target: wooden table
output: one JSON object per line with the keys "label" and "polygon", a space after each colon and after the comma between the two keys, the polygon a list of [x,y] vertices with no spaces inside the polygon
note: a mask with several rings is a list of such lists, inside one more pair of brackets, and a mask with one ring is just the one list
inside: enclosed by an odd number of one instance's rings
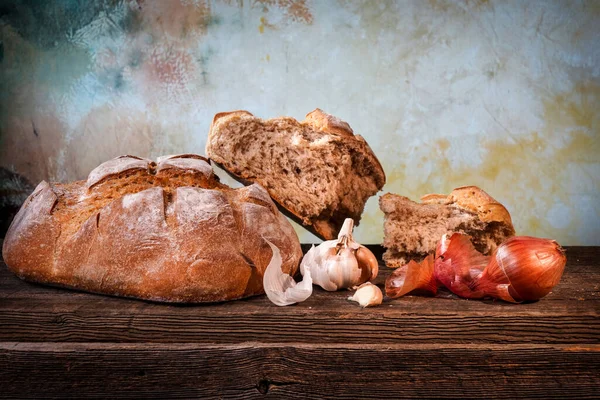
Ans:
{"label": "wooden table", "polygon": [[[171,306],[56,289],[20,281],[0,263],[0,397],[84,397],[219,397],[258,398],[264,396],[310,398],[334,397],[343,398],[485,397],[490,398],[591,398],[600,396],[600,247],[568,247],[568,264],[562,280],[552,293],[537,303],[514,305],[497,301],[473,301],[458,299],[444,291],[436,298],[412,297],[386,301],[379,307],[365,310],[346,300],[348,292],[329,293],[317,288],[309,300],[296,306],[276,307],[264,296],[221,304],[193,306]],[[381,286],[390,270],[384,267],[377,282]]]}

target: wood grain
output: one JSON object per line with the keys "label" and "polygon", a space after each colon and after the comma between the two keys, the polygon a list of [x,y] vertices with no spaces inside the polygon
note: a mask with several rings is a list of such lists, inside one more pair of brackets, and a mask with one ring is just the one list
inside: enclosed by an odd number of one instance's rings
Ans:
{"label": "wood grain", "polygon": [[[5,268],[0,267],[0,325],[8,328],[0,330],[0,341],[127,342],[155,342],[236,343],[259,338],[262,342],[331,343],[362,343],[370,341],[387,344],[435,341],[446,343],[554,343],[559,344],[600,343],[600,289],[599,268],[590,264],[578,264],[578,260],[589,260],[589,250],[567,250],[572,254],[561,282],[550,295],[536,303],[515,305],[493,300],[479,301],[459,299],[448,292],[441,292],[437,298],[410,296],[394,300],[386,299],[380,308],[362,309],[347,300],[348,290],[332,293],[316,288],[312,297],[304,303],[288,307],[276,307],[264,296],[238,301],[211,305],[175,306],[84,293],[32,284],[19,280]],[[391,271],[383,265],[377,282],[382,289],[385,278]]]}
{"label": "wood grain", "polygon": [[[21,282],[0,263],[0,397],[74,397],[107,398],[171,397],[248,398],[275,397],[304,398],[413,398],[417,397],[554,398],[597,398],[600,388],[600,248],[568,248],[569,259],[563,279],[550,295],[536,303],[514,305],[497,301],[468,301],[443,291],[435,298],[411,296],[385,301],[382,306],[364,310],[347,300],[348,292],[329,293],[318,289],[308,301],[297,306],[275,307],[263,296],[241,301],[207,305],[176,306],[103,296]],[[378,284],[392,271],[382,266]]]}
{"label": "wood grain", "polygon": [[[358,345],[304,345],[247,343],[240,345],[201,345],[195,344],[161,345],[87,344],[5,344],[0,345],[0,362],[4,367],[0,373],[0,378],[4,383],[2,396],[19,396],[24,394],[23,389],[37,387],[37,394],[46,397],[62,396],[75,393],[80,397],[103,397],[110,393],[114,397],[208,397],[257,398],[265,396],[296,398],[322,398],[325,392],[329,398],[399,398],[436,397],[508,399],[533,398],[544,392],[544,398],[595,398],[600,384],[600,346],[578,347],[574,346],[524,345],[390,345],[384,347],[372,344]],[[37,380],[44,376],[43,385]]]}

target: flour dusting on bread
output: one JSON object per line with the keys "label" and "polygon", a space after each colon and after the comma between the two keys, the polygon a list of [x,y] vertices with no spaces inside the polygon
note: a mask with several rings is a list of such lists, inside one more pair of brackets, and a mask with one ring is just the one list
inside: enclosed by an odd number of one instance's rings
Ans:
{"label": "flour dusting on bread", "polygon": [[179,302],[206,302],[230,300],[263,293],[262,276],[270,259],[265,256],[266,238],[278,246],[284,256],[283,271],[292,274],[296,271],[302,254],[296,233],[263,189],[256,185],[247,188],[233,189],[221,184],[204,157],[186,154],[163,157],[157,163],[137,157],[125,156],[108,161],[92,171],[87,180],[63,184],[42,182],[27,200],[13,221],[3,245],[3,257],[10,269],[23,279],[94,292],[158,301]]}

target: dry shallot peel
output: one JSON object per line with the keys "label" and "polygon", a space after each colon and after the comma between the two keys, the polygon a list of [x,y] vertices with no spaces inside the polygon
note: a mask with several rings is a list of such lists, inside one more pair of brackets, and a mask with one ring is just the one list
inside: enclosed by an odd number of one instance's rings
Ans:
{"label": "dry shallot peel", "polygon": [[486,297],[491,297],[514,303],[525,301],[535,301],[547,295],[560,280],[566,264],[564,250],[553,240],[524,236],[511,237],[504,242],[488,257],[477,252],[466,235],[455,233],[449,239],[443,237],[438,247],[441,249],[435,263],[436,278],[456,295],[467,298],[476,299]]}
{"label": "dry shallot peel", "polygon": [[478,279],[474,286],[475,290],[480,290],[491,296],[514,302],[531,301],[536,301],[547,295],[560,282],[566,263],[566,257],[564,249],[554,240],[525,236],[511,237],[501,244],[496,250],[492,256],[489,264]]}
{"label": "dry shallot peel", "polygon": [[548,294],[560,282],[566,263],[565,253],[558,243],[552,240],[523,236],[511,237],[500,245],[491,256],[485,256],[475,250],[468,236],[455,232],[449,237],[444,234],[437,247],[435,260],[432,268],[426,258],[420,265],[413,261],[406,265],[395,270],[386,281],[386,294],[391,297],[399,297],[414,290],[431,287],[435,284],[443,285],[458,296],[473,299],[491,297],[514,303],[525,301],[536,301]]}
{"label": "dry shallot peel", "polygon": [[396,298],[417,290],[428,294],[435,295],[439,285],[434,275],[434,258],[432,253],[420,263],[418,263],[412,260],[407,264],[396,269],[387,277],[385,284],[385,291],[387,296],[391,298]]}
{"label": "dry shallot peel", "polygon": [[473,288],[474,283],[482,273],[490,261],[490,256],[484,256],[475,249],[468,236],[459,233],[455,233],[450,236],[443,235],[436,248],[436,256],[434,264],[434,275],[437,282],[459,296],[474,299],[485,297],[486,293]]}
{"label": "dry shallot peel", "polygon": [[279,249],[269,241],[265,240],[271,248],[273,254],[271,260],[266,269],[263,278],[263,284],[266,295],[273,303],[279,306],[284,306],[294,304],[306,300],[312,293],[312,280],[309,266],[303,265],[303,280],[297,284],[292,276],[281,271],[282,260]]}

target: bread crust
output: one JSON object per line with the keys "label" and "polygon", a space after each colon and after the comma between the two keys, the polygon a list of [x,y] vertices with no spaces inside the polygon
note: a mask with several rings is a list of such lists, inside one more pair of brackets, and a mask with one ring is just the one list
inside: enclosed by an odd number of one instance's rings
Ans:
{"label": "bread crust", "polygon": [[421,197],[421,203],[415,202],[406,197],[389,193],[384,194],[379,200],[380,207],[385,216],[384,229],[384,245],[387,249],[383,257],[387,266],[395,268],[405,264],[411,259],[421,259],[434,250],[437,243],[443,234],[458,232],[472,235],[473,242],[480,252],[490,254],[502,241],[515,234],[510,215],[505,207],[480,188],[473,186],[455,188],[449,195],[437,194],[429,194]]}
{"label": "bread crust", "polygon": [[306,115],[305,120],[301,123],[305,123],[322,132],[346,137],[348,141],[355,140],[362,148],[363,153],[373,166],[372,174],[376,181],[380,191],[386,183],[386,176],[383,167],[366,141],[361,135],[355,134],[348,123],[332,115],[328,114],[317,108]]}
{"label": "bread crust", "polygon": [[[283,260],[282,271],[294,275],[302,255],[300,244],[292,226],[277,209],[264,188],[257,184],[238,189],[232,189],[218,182],[205,158],[193,155],[161,157],[156,164],[149,160],[131,157],[123,157],[112,160],[92,171],[88,180],[61,185],[42,182],[27,199],[11,225],[3,244],[3,257],[10,269],[22,279],[92,292],[164,302],[213,302],[237,299],[263,293],[262,277],[272,255],[267,239],[280,249]],[[137,189],[125,188],[130,191],[121,195],[114,186],[131,178],[134,173]],[[86,212],[86,219],[72,227],[77,216]],[[192,182],[193,186],[182,184]]]}
{"label": "bread crust", "polygon": [[[249,182],[257,182],[268,188],[261,180],[261,177],[252,176],[244,169],[234,170],[228,166],[229,163],[227,157],[236,155],[222,155],[213,150],[213,141],[220,140],[219,133],[223,127],[247,118],[256,120],[265,125],[271,124],[275,125],[283,121],[288,122],[296,126],[305,126],[322,137],[333,142],[339,142],[341,146],[347,146],[362,155],[370,167],[370,177],[374,180],[378,190],[382,189],[386,181],[385,173],[379,161],[365,140],[359,135],[355,135],[352,129],[348,123],[317,108],[306,115],[304,121],[298,121],[290,117],[281,117],[263,120],[244,110],[218,113],[214,118],[210,130],[206,148],[206,152],[210,159],[228,172],[232,177],[245,184]],[[300,210],[286,203],[283,198],[270,190],[269,194],[278,205],[290,216],[296,221],[318,236],[324,239],[332,239],[336,237],[345,217],[353,217],[357,226],[361,217],[348,215],[332,217],[336,212],[330,209],[323,210],[323,215],[313,216],[303,214]]]}
{"label": "bread crust", "polygon": [[354,132],[348,123],[332,115],[325,113],[321,109],[317,108],[305,115],[305,120],[302,122],[312,126],[317,131],[349,137],[354,136]]}
{"label": "bread crust", "polygon": [[449,195],[435,194],[429,194],[421,197],[422,204],[445,204],[447,205],[454,204],[463,209],[476,213],[483,222],[497,222],[512,226],[512,219],[507,209],[487,193],[476,186],[465,186],[454,189]]}

